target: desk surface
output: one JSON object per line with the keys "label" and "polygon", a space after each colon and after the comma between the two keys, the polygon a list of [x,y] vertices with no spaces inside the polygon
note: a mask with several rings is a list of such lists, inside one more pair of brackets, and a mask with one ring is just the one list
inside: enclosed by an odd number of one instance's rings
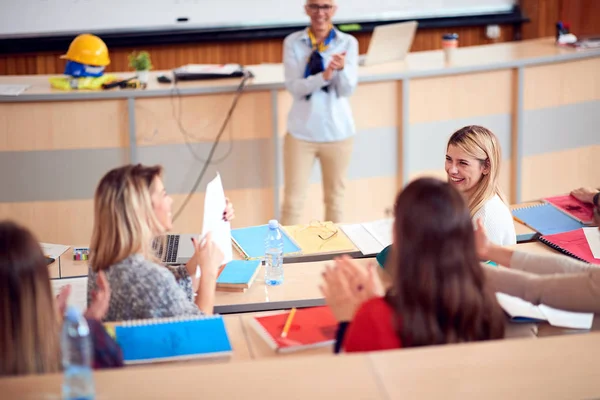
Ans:
{"label": "desk surface", "polygon": [[[445,64],[442,50],[409,53],[404,61],[359,68],[359,82],[370,82],[468,73],[575,60],[600,56],[600,49],[577,51],[573,49],[554,46],[554,37],[541,39],[459,48],[452,65]],[[13,102],[50,100],[151,97],[158,96],[170,96],[174,94],[172,85],[157,83],[156,76],[163,74],[170,74],[170,71],[151,71],[147,90],[125,90],[64,92],[50,88],[47,75],[11,76],[0,77],[0,84],[30,84],[30,88],[17,97],[0,96],[0,102]],[[255,74],[246,90],[264,90],[283,89],[284,79],[282,64],[260,64],[246,67]],[[235,91],[239,83],[239,78],[188,82],[179,82],[177,86],[179,94],[193,94],[231,92]],[[115,74],[121,77],[131,77],[133,72]]]}
{"label": "desk surface", "polygon": [[[98,398],[157,398],[194,397],[230,399],[246,398],[279,399],[283,397],[319,399],[338,398],[342,399],[419,398],[427,399],[452,398],[494,399],[515,398],[597,398],[600,394],[596,373],[600,367],[600,333],[585,335],[563,336],[538,340],[522,339],[439,346],[354,355],[302,357],[258,361],[250,365],[246,362],[214,365],[188,364],[159,365],[95,372],[94,376]],[[0,386],[4,398],[58,398],[63,377],[60,373],[47,375],[0,379]]]}

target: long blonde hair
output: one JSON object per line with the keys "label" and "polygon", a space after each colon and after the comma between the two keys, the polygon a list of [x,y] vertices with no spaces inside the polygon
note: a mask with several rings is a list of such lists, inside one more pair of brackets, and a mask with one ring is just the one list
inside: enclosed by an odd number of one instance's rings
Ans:
{"label": "long blonde hair", "polygon": [[90,247],[90,265],[94,271],[104,270],[133,254],[138,253],[153,261],[157,261],[152,245],[154,238],[165,231],[153,209],[151,197],[151,188],[156,179],[162,176],[162,166],[145,166],[138,164],[125,166],[111,170],[102,178],[96,190],[94,200],[94,224]]}
{"label": "long blonde hair", "polygon": [[468,206],[472,217],[480,210],[487,201],[495,195],[498,195],[503,202],[507,203],[506,199],[500,187],[499,181],[501,157],[501,149],[497,138],[489,129],[476,125],[472,125],[461,128],[450,137],[447,148],[451,145],[455,145],[472,157],[478,159],[481,163],[489,168],[489,173],[484,175],[476,185],[475,189],[468,200]]}
{"label": "long blonde hair", "polygon": [[47,263],[38,242],[28,230],[10,221],[2,221],[0,225],[0,376],[11,375],[34,374],[56,372],[60,370],[60,327],[49,278]]}

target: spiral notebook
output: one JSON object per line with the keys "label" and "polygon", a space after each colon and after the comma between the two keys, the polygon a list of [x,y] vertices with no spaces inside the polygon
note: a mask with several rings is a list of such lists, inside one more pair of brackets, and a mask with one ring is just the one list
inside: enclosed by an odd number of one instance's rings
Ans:
{"label": "spiral notebook", "polygon": [[570,195],[564,195],[560,196],[556,196],[542,199],[551,204],[564,213],[581,223],[587,225],[593,224],[593,206],[583,202]]}
{"label": "spiral notebook", "polygon": [[295,314],[291,323],[291,326],[286,338],[282,338],[281,334],[290,312],[278,313],[278,314],[259,317],[255,317],[250,320],[250,325],[256,332],[273,350],[283,353],[291,352],[313,348],[328,346],[334,344],[338,324],[329,307],[324,306],[310,308],[298,309]]}
{"label": "spiral notebook", "polygon": [[[268,225],[262,225],[231,230],[232,240],[234,245],[245,259],[255,260],[264,257],[265,249],[265,239],[269,229]],[[302,253],[301,249],[288,235],[283,229],[280,229],[283,239],[284,245],[283,252],[283,256],[298,255]]]}
{"label": "spiral notebook", "polygon": [[183,318],[170,318],[128,321],[115,327],[115,339],[122,349],[125,364],[137,364],[200,358],[208,358],[225,357],[231,355],[232,349],[223,318],[219,315]]}
{"label": "spiral notebook", "polygon": [[[582,261],[594,264],[600,264],[600,259],[595,258],[583,228],[576,230],[550,235],[545,235],[540,237],[539,240],[543,243],[562,253],[579,260]],[[598,228],[585,228],[594,230]]]}
{"label": "spiral notebook", "polygon": [[514,218],[518,221],[528,226],[542,235],[549,235],[558,233],[572,231],[584,227],[585,225],[559,210],[551,204],[547,203],[541,203],[541,204],[515,209],[512,212]]}

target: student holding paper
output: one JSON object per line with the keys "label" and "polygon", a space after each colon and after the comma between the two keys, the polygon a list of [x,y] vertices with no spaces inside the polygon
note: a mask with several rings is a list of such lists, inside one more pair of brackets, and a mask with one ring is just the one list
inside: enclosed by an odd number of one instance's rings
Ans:
{"label": "student holding paper", "polygon": [[[54,299],[46,261],[38,242],[28,230],[9,221],[0,222],[0,316],[0,376],[48,373],[61,371],[61,357],[60,336],[62,320],[69,293],[68,286]],[[100,273],[92,302],[84,314],[90,329],[93,346],[93,368],[119,367],[123,365],[123,358],[120,348],[106,332],[100,322],[107,310],[110,297],[110,288],[103,273]]]}
{"label": "student holding paper", "polygon": [[283,225],[299,225],[309,184],[310,174],[315,161],[319,159],[321,165],[325,206],[325,221],[342,222],[343,202],[346,176],[352,154],[355,129],[349,98],[355,90],[358,80],[358,41],[352,36],[339,31],[331,24],[337,8],[334,0],[306,0],[305,11],[311,20],[308,29],[293,33],[285,38],[283,57],[286,89],[291,93],[293,100],[287,123],[288,132],[284,140],[284,172],[285,184],[282,220]]}
{"label": "student holding paper", "polygon": [[336,259],[335,267],[326,269],[321,289],[327,303],[340,323],[338,331],[337,349],[342,348],[347,352],[366,351],[477,341],[502,338],[504,334],[504,316],[487,282],[476,253],[473,227],[468,209],[462,196],[447,183],[434,179],[424,178],[412,182],[398,196],[395,205],[394,238],[389,268],[393,278],[392,286],[386,294],[373,266],[366,271],[348,257]]}
{"label": "student holding paper", "polygon": [[[153,241],[172,229],[171,197],[166,193],[162,179],[162,167],[129,165],[111,170],[101,180],[96,190],[94,201],[94,224],[90,247],[90,289],[94,289],[95,276],[104,270],[112,289],[112,296],[105,320],[111,321],[207,314],[212,314],[216,285],[217,273],[224,255],[213,241],[209,232],[202,243],[195,243],[196,252],[187,265],[171,269],[161,265],[152,247]],[[227,221],[233,218],[233,208],[228,200],[222,217]],[[196,275],[197,265],[201,271],[200,278]]]}

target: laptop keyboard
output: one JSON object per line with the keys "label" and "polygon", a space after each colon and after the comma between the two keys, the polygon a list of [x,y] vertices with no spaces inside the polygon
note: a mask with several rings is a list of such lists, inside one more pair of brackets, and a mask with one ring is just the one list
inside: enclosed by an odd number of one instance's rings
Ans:
{"label": "laptop keyboard", "polygon": [[[178,235],[167,235],[166,240],[155,240],[153,244],[153,248],[157,249],[157,253],[162,262],[169,263],[175,263],[177,259],[177,255],[180,236]],[[164,251],[163,246],[163,242],[166,246],[166,252]]]}

